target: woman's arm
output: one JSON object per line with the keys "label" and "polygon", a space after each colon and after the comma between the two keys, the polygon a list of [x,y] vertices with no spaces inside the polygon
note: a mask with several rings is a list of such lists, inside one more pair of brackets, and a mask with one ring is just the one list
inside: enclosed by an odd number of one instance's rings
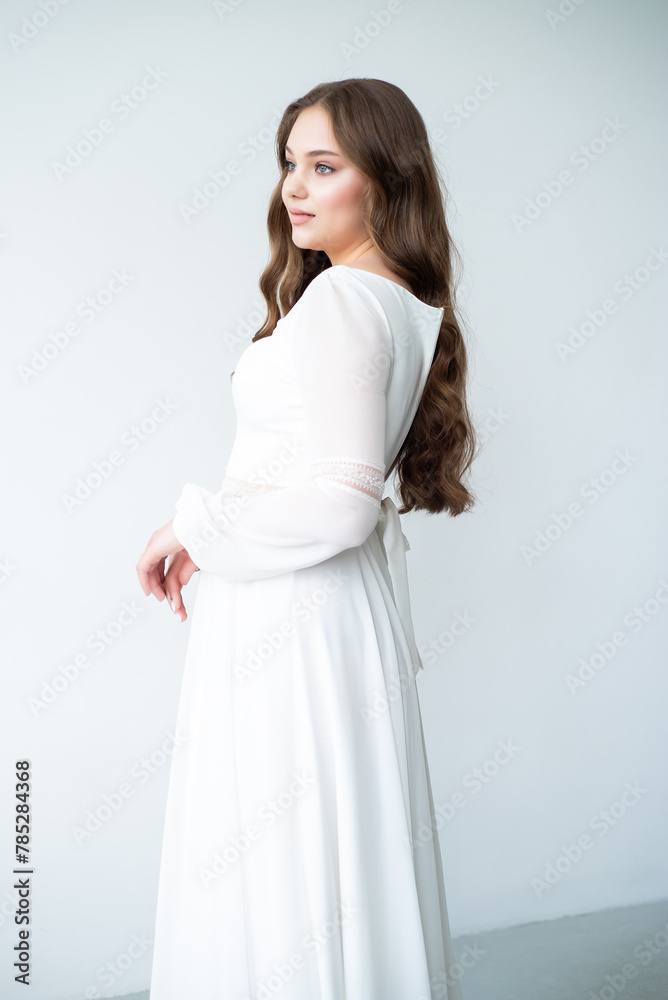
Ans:
{"label": "woman's arm", "polygon": [[230,581],[252,580],[270,577],[322,562],[345,549],[362,544],[376,525],[384,489],[386,406],[386,393],[392,362],[392,339],[384,317],[375,310],[366,292],[326,270],[304,291],[292,336],[293,361],[303,398],[312,458],[310,481],[237,500],[188,483],[178,501],[172,530],[199,568],[218,574]]}

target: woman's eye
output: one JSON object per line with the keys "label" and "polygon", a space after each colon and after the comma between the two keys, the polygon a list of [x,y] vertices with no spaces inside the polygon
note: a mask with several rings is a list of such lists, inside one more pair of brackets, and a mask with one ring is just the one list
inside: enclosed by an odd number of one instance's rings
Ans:
{"label": "woman's eye", "polygon": [[[317,169],[320,167],[325,167],[325,171],[329,172],[333,172],[335,168],[331,168],[330,166],[323,163],[318,163],[315,167],[316,172],[323,173]],[[285,163],[288,172],[293,172],[289,169],[294,165],[292,161],[286,160]]]}

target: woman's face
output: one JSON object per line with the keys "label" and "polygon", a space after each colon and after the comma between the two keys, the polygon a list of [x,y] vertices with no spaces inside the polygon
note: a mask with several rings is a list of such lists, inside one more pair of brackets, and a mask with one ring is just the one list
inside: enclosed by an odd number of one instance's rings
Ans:
{"label": "woman's face", "polygon": [[308,213],[307,221],[300,221],[304,216],[290,214],[293,242],[298,248],[324,251],[333,265],[343,262],[370,239],[361,219],[361,207],[368,180],[342,155],[334,138],[328,114],[322,108],[312,107],[301,112],[293,126],[283,153],[287,162],[287,171],[282,190],[282,198],[287,210]]}

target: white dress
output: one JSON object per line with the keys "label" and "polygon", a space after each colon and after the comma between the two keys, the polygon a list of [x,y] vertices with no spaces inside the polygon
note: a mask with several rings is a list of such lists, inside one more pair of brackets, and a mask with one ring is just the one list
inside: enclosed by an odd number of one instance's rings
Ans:
{"label": "white dress", "polygon": [[454,963],[416,682],[420,662],[411,623],[405,552],[408,547],[393,500],[384,496],[384,478],[411,426],[430,368],[443,313],[386,277],[338,264],[318,275],[270,336],[250,344],[240,357],[231,383],[238,428],[221,490],[215,494],[189,483],[176,503],[175,534],[200,568],[176,726],[184,741],[172,758],[162,850],[150,1000],[460,1000],[459,984],[449,969]]}

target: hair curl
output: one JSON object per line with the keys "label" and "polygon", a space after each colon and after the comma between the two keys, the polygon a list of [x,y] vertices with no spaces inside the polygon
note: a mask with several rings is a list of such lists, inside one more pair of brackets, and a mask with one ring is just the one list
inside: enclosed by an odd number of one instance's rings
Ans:
{"label": "hair curl", "polygon": [[293,242],[291,225],[281,194],[287,171],[285,147],[296,119],[304,109],[317,106],[327,111],[340,150],[369,181],[361,213],[371,240],[387,267],[407,281],[413,293],[423,302],[445,309],[430,369],[414,420],[386,479],[396,467],[401,515],[414,509],[435,513],[446,511],[454,516],[470,509],[477,499],[462,480],[476,456],[477,436],[466,404],[467,353],[458,317],[453,280],[453,259],[461,266],[461,259],[446,225],[445,208],[447,192],[437,172],[425,124],[417,108],[399,87],[380,79],[354,78],[320,84],[287,106],[276,133],[275,148],[281,176],[270,198],[267,223],[270,257],[258,283],[267,304],[267,319],[252,339],[256,341],[272,334],[278,321],[289,312],[315,276],[332,265],[324,251],[298,249]]}

